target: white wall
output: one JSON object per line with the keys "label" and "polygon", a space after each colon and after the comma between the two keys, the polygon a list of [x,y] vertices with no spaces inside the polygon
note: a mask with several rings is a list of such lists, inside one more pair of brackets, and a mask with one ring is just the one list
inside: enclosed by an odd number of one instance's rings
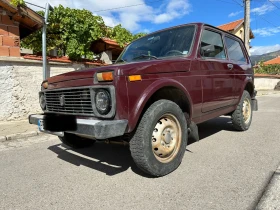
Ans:
{"label": "white wall", "polygon": [[280,79],[274,78],[255,78],[254,81],[255,86],[256,90],[274,90],[274,89],[278,82],[280,82]]}
{"label": "white wall", "polygon": [[[15,58],[0,57],[0,121],[4,121],[19,120],[27,119],[29,114],[40,113],[41,111],[38,98],[38,93],[40,90],[40,86],[42,82],[42,62],[38,61],[32,61]],[[50,63],[50,72],[51,76],[61,74],[66,72],[73,71],[78,68],[84,68],[84,65],[77,65],[58,63]]]}

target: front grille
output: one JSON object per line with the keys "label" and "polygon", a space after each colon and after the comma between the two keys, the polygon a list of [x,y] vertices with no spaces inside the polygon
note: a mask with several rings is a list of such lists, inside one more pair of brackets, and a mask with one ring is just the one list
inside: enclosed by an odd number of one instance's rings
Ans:
{"label": "front grille", "polygon": [[46,111],[49,112],[59,113],[72,114],[90,115],[94,115],[94,113],[92,107],[91,97],[90,90],[89,88],[82,88],[80,89],[69,89],[65,90],[47,91],[45,92],[46,102]]}

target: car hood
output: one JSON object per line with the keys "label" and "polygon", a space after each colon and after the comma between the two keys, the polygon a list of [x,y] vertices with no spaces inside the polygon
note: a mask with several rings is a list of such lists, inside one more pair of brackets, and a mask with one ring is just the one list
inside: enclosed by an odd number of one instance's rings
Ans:
{"label": "car hood", "polygon": [[190,66],[190,60],[186,58],[178,58],[174,59],[158,60],[145,61],[129,63],[116,64],[100,67],[83,70],[74,71],[62,74],[52,77],[48,78],[48,83],[50,84],[57,83],[65,81],[77,80],[94,78],[95,73],[100,72],[109,71],[113,71],[115,76],[124,76],[142,74],[140,75],[148,74],[152,74],[165,73],[172,72],[185,71],[189,70]]}

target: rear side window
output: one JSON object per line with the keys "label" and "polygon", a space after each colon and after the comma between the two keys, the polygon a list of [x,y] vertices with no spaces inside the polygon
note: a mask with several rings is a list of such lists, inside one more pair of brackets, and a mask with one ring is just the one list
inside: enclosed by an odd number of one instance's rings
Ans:
{"label": "rear side window", "polygon": [[204,30],[201,40],[201,50],[200,48],[201,56],[203,57],[223,59],[226,59],[225,50],[224,52],[224,47],[221,34],[208,30]]}
{"label": "rear side window", "polygon": [[241,47],[240,42],[237,41],[228,37],[225,37],[225,41],[227,49],[228,49],[228,53],[229,59],[234,61],[241,62],[247,62],[247,60]]}

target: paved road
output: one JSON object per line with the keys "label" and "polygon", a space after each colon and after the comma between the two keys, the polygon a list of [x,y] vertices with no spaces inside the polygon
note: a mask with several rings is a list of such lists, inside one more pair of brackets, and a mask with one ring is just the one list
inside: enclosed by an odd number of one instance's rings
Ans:
{"label": "paved road", "polygon": [[183,162],[178,170],[167,176],[160,178],[153,178],[147,177],[135,167],[127,147],[98,143],[91,148],[73,151],[60,143],[56,137],[45,135],[0,144],[0,209],[146,209],[204,209],[229,209],[233,210],[254,209],[280,160],[280,94],[260,97],[259,102],[260,110],[254,114],[253,124],[248,132],[237,132],[233,130],[228,118],[222,117],[210,121],[199,126],[202,141],[190,144],[187,149]]}

